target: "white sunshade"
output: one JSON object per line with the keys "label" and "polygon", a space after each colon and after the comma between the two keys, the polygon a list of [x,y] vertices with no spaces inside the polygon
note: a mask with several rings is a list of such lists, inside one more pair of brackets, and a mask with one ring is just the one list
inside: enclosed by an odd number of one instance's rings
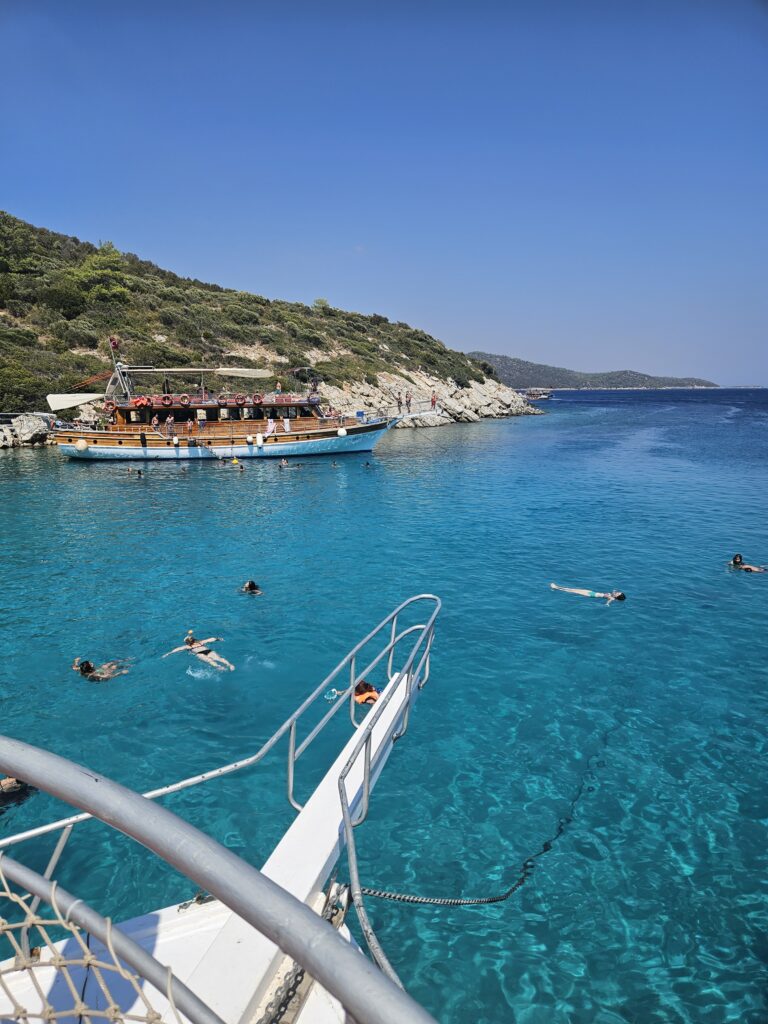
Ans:
{"label": "white sunshade", "polygon": [[76,407],[88,402],[104,399],[106,395],[102,392],[99,393],[74,393],[50,394],[46,396],[50,409],[54,412]]}

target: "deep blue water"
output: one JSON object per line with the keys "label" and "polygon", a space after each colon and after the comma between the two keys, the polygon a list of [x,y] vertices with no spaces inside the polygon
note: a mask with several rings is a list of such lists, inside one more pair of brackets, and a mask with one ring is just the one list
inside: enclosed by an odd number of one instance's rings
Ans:
{"label": "deep blue water", "polygon": [[[529,878],[509,901],[492,907],[449,909],[370,903],[374,925],[408,989],[442,1021],[528,1024],[712,1024],[767,1021],[768,788],[765,769],[768,671],[768,577],[730,572],[726,562],[737,549],[754,562],[768,562],[768,391],[563,393],[543,406],[548,416],[389,434],[370,461],[350,456],[335,470],[324,458],[283,473],[270,463],[251,463],[242,474],[217,466],[149,466],[142,482],[118,464],[69,464],[52,451],[0,452],[3,559],[0,565],[3,731],[64,753],[141,790],[249,754],[365,631],[405,597],[426,590],[444,598],[430,682],[374,794],[370,819],[357,833],[364,884],[434,895],[483,895],[510,886],[533,856]],[[167,804],[259,865],[289,820],[281,757],[258,769],[175,797]],[[87,824],[67,852],[60,881],[118,919],[189,896],[191,887],[118,838],[98,863],[88,856],[94,842],[107,843],[102,825]],[[188,629],[226,637],[219,649],[238,666],[235,673],[215,675],[179,655],[160,661]],[[74,656],[135,658],[132,674],[105,686],[86,683],[68,668]],[[16,831],[63,809],[41,794],[0,817],[0,829]],[[625,590],[627,602],[613,605],[550,591],[549,583]],[[248,575],[258,580],[266,596],[248,600],[235,591]],[[328,736],[303,784],[332,752]]]}

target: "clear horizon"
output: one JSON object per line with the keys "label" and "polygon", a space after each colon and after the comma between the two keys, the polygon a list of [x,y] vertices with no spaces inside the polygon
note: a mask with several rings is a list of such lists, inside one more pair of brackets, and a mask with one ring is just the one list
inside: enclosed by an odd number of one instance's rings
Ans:
{"label": "clear horizon", "polygon": [[31,6],[12,0],[0,10],[5,56],[0,72],[6,149],[0,168],[0,207],[33,224],[93,241],[106,240],[177,273],[290,301],[327,298],[333,305],[411,323],[461,351],[482,350],[587,372],[630,369],[657,375],[704,377],[724,386],[768,386],[767,214],[768,7],[757,0],[737,0],[727,5],[699,0],[564,2],[377,4],[283,5],[264,3],[133,5],[107,10],[87,0],[65,10],[49,0]]}

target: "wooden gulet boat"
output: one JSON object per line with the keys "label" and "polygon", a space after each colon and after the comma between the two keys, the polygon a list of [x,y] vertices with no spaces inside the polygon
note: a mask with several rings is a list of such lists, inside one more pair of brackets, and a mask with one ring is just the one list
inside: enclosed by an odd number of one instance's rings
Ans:
{"label": "wooden gulet boat", "polygon": [[[175,372],[188,375],[192,372],[253,376],[260,375],[259,371],[209,370],[182,367],[175,371],[145,367],[131,367],[116,361],[115,370],[103,397],[103,422],[94,428],[64,425],[54,431],[54,440],[64,454],[75,459],[171,460],[225,458],[272,458],[369,452],[397,419],[358,413],[354,418],[323,408],[318,393],[288,394],[278,389],[270,392],[211,392],[204,385],[179,394],[169,389],[168,375]],[[55,412],[95,396],[73,395],[48,395],[49,404]],[[143,375],[162,375],[164,392],[153,394],[150,386],[136,383]]]}

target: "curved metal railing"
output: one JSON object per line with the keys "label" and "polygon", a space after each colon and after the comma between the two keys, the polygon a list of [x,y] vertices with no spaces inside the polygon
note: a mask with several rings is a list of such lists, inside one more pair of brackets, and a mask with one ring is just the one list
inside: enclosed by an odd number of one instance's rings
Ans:
{"label": "curved metal railing", "polygon": [[[436,596],[423,594],[404,601],[348,653],[258,751],[251,756],[155,790],[141,796],[64,759],[11,739],[0,737],[0,769],[80,808],[84,812],[0,839],[0,851],[34,837],[59,831],[59,840],[43,876],[36,876],[35,886],[22,882],[35,896],[31,908],[32,919],[40,900],[52,897],[50,879],[74,826],[94,816],[141,842],[244,918],[303,966],[362,1022],[426,1021],[432,1019],[412,1001],[391,1003],[381,986],[368,987],[368,973],[360,974],[361,963],[382,980],[387,980],[356,952],[353,961],[339,956],[336,942],[317,932],[316,924],[323,924],[312,911],[259,872],[152,800],[258,764],[283,736],[288,735],[287,789],[289,802],[299,811],[303,807],[294,797],[295,764],[345,703],[339,698],[299,742],[299,721],[340,677],[347,683],[337,696],[349,699],[349,719],[359,738],[339,780],[345,839],[349,845],[353,897],[363,931],[376,961],[392,978],[397,979],[371,928],[362,904],[353,829],[367,817],[371,785],[371,736],[382,714],[394,699],[402,701],[387,735],[377,749],[377,764],[392,744],[406,732],[413,699],[429,678],[429,659],[440,602]],[[358,723],[354,698],[356,684],[384,663],[389,681],[383,696],[370,711],[362,724]],[[353,805],[360,810],[353,821],[346,785],[347,776],[362,752],[365,759],[361,792]],[[431,609],[427,622],[400,628],[402,613],[427,604]],[[19,949],[22,959],[29,958],[28,924],[21,927]],[[29,870],[6,858],[9,879]],[[184,1003],[185,994],[169,981],[176,1005]],[[395,670],[395,660],[410,637],[402,667]],[[250,880],[244,891],[235,878],[242,869]],[[212,1019],[187,1015],[191,1021],[212,1024]],[[151,981],[146,964],[142,976]],[[348,954],[351,950],[346,942],[339,940]],[[72,906],[84,907],[72,898]],[[0,975],[0,993],[5,989]]]}

